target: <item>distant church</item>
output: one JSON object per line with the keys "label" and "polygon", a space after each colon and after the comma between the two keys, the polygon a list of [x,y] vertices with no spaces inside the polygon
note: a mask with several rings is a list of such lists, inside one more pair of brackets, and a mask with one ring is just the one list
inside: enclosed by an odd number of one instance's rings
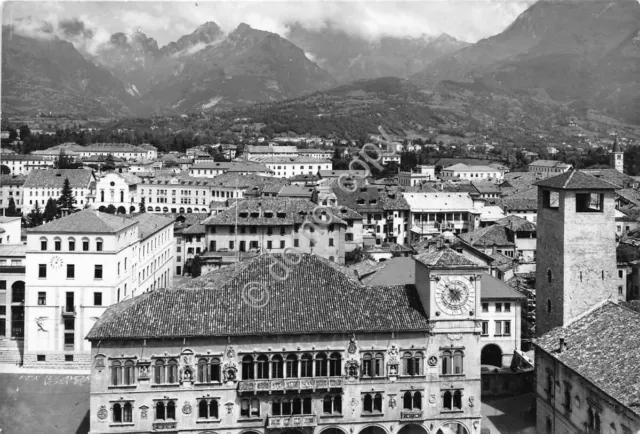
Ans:
{"label": "distant church", "polygon": [[616,134],[611,155],[610,156],[610,166],[615,169],[624,174],[624,155],[622,150],[618,142],[618,135]]}

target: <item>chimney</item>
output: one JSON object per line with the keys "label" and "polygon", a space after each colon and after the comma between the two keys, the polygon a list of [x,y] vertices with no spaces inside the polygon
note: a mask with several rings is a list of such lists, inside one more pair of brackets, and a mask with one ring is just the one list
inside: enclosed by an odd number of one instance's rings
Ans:
{"label": "chimney", "polygon": [[439,238],[436,243],[436,246],[438,250],[442,249],[443,247],[442,239]]}
{"label": "chimney", "polygon": [[495,243],[492,247],[492,255],[496,255],[497,253],[497,246]]}
{"label": "chimney", "polygon": [[561,353],[563,353],[567,348],[564,338],[559,338],[559,348],[558,352]]}

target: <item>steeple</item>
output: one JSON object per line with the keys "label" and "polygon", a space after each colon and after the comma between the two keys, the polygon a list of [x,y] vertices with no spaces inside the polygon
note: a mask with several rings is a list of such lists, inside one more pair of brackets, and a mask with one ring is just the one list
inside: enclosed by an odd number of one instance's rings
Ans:
{"label": "steeple", "polygon": [[624,169],[624,155],[618,141],[618,136],[616,132],[612,152],[610,158],[610,165],[615,169],[622,173],[623,173]]}

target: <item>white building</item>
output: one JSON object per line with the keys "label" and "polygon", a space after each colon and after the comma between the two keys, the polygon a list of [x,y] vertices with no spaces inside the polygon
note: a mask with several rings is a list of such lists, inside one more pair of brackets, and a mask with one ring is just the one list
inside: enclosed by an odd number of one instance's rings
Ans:
{"label": "white building", "polygon": [[560,161],[552,160],[538,160],[533,162],[528,165],[528,172],[542,173],[550,176],[554,176],[572,169],[572,165],[564,163]]}
{"label": "white building", "polygon": [[0,359],[4,362],[19,362],[22,349],[22,340],[24,336],[25,264],[25,257],[26,247],[21,240],[21,217],[4,217],[0,216],[0,346],[2,350]]}
{"label": "white building", "polygon": [[435,180],[435,166],[420,165],[410,172],[399,172],[398,177],[398,185],[404,187],[411,186],[415,186],[420,184],[426,181],[431,181]]}
{"label": "white building", "polygon": [[259,161],[260,159],[267,158],[292,157],[297,157],[300,155],[297,147],[293,146],[257,146],[247,145],[244,150],[243,159],[246,161]]}
{"label": "white building", "polygon": [[505,177],[503,171],[497,168],[486,166],[475,166],[459,163],[442,169],[440,176],[443,180],[453,180],[457,179],[476,180],[501,180]]}
{"label": "white building", "polygon": [[39,170],[31,172],[26,179],[23,188],[23,200],[22,211],[23,215],[27,215],[34,207],[37,201],[43,211],[49,198],[57,199],[61,196],[63,184],[67,178],[69,180],[70,186],[76,199],[76,207],[82,209],[89,202],[88,197],[95,186],[96,179],[93,171],[82,169],[51,169],[47,170]]}
{"label": "white building", "polygon": [[299,156],[308,158],[312,158],[328,160],[332,158],[333,154],[332,150],[328,150],[316,148],[309,148],[305,149],[298,149]]}
{"label": "white building", "polygon": [[17,210],[20,211],[23,203],[23,188],[26,178],[25,176],[13,175],[0,175],[0,215],[4,215],[6,208],[8,208],[10,201],[13,198]]}
{"label": "white building", "polygon": [[274,173],[265,165],[253,162],[208,162],[196,163],[189,169],[189,174],[194,177],[205,177],[210,178],[229,172],[244,174],[256,174],[270,176]]}
{"label": "white building", "polygon": [[252,160],[263,164],[274,173],[276,177],[288,178],[299,175],[310,174],[308,175],[318,174],[320,170],[332,170],[333,166],[332,162],[328,160],[304,157],[256,157]]}
{"label": "white building", "polygon": [[82,158],[111,155],[127,161],[148,162],[154,161],[158,158],[157,148],[149,144],[144,144],[137,146],[129,144],[117,143],[98,143],[82,146],[75,143],[66,143],[41,151],[35,151],[31,154],[39,155],[52,160],[58,157],[63,150],[66,154],[76,158]]}
{"label": "white building", "polygon": [[12,175],[28,175],[32,170],[52,168],[55,161],[46,159],[42,156],[32,155],[8,154],[1,154],[0,161],[0,165],[7,166],[10,170]]}
{"label": "white building", "polygon": [[387,164],[391,162],[396,162],[394,163],[400,164],[401,159],[399,155],[394,152],[384,152],[381,157],[382,159],[382,164]]}
{"label": "white building", "polygon": [[95,322],[108,306],[146,291],[163,286],[170,286],[172,281],[173,220],[158,216],[144,214],[133,217],[118,216],[91,210],[85,210],[29,230],[27,237],[24,363],[31,366],[41,364],[60,366],[72,362],[82,365],[89,364],[90,345],[84,338]]}
{"label": "white building", "polygon": [[126,173],[109,172],[97,180],[95,190],[92,198],[91,204],[93,208],[103,211],[109,206],[112,205],[117,209],[117,213],[122,214],[130,213],[138,211],[139,205],[139,201],[137,193],[137,187],[142,181],[137,176]]}

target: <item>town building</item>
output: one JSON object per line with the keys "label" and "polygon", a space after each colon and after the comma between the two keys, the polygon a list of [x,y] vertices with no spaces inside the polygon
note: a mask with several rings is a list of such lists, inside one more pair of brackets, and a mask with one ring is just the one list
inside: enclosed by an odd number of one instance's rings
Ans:
{"label": "town building", "polygon": [[89,203],[89,195],[95,189],[96,177],[92,171],[83,169],[50,169],[46,170],[39,170],[31,172],[27,177],[23,186],[23,200],[22,211],[23,215],[27,215],[34,207],[37,201],[43,211],[49,198],[56,200],[61,196],[64,183],[68,178],[74,197],[76,198],[76,207],[82,209]]}
{"label": "town building", "polygon": [[172,285],[173,221],[160,216],[142,214],[130,217],[118,216],[86,209],[29,230],[27,235],[26,272],[24,364],[28,366],[88,366],[91,345],[83,339],[106,307],[150,290]]}
{"label": "town building", "polygon": [[0,161],[0,166],[6,166],[10,171],[10,175],[28,175],[31,171],[36,170],[52,168],[54,164],[54,160],[47,160],[41,156],[33,155],[11,154],[1,154]]}
{"label": "town building", "polygon": [[547,176],[554,176],[568,171],[572,169],[572,165],[561,162],[563,161],[551,160],[537,160],[527,165],[529,172],[539,173],[543,174]]}
{"label": "town building", "polygon": [[325,160],[329,160],[333,157],[333,152],[331,149],[309,148],[304,149],[298,149],[298,155],[302,157],[313,158]]}
{"label": "town building", "polygon": [[480,224],[480,203],[474,201],[468,193],[432,192],[402,193],[411,210],[408,223],[410,227],[410,243],[415,243],[446,231],[450,231],[459,234],[475,230]]}
{"label": "town building", "polygon": [[21,240],[21,217],[4,217],[0,217],[0,363],[20,364],[21,360],[21,352],[23,347],[24,329],[26,247]]}
{"label": "town building", "polygon": [[400,155],[394,152],[383,152],[381,155],[381,161],[383,165],[385,165],[393,162],[399,165],[401,160]]}
{"label": "town building", "polygon": [[158,157],[157,148],[149,144],[135,145],[120,143],[96,143],[83,146],[73,143],[66,143],[49,148],[46,150],[32,152],[33,155],[39,155],[47,159],[53,160],[57,158],[61,151],[74,158],[85,158],[90,157],[111,155],[122,159],[126,161],[134,161],[144,163],[155,161]]}
{"label": "town building", "polygon": [[[258,434],[292,428],[301,433],[408,434],[469,434],[481,431],[479,321],[482,275],[473,264],[461,263],[455,252],[444,250],[417,258],[415,286],[364,287],[334,268],[338,266],[314,255],[302,255],[299,261],[290,265],[288,279],[279,282],[269,271],[274,261],[288,259],[281,255],[262,255],[241,265],[236,273],[232,267],[199,278],[186,288],[152,292],[110,308],[108,314],[101,317],[87,337],[92,343],[90,430],[96,434],[124,430],[133,434],[159,430],[200,431],[213,429],[233,434]],[[269,290],[268,296],[248,298],[243,288],[260,291],[254,276]],[[450,302],[450,285],[465,289],[463,300]],[[194,316],[216,320],[194,321]],[[286,318],[282,318],[282,306],[287,306]],[[167,307],[172,306],[172,315],[165,315]]]}
{"label": "town building", "polygon": [[[205,232],[200,232],[200,228],[205,229],[201,224],[210,214],[205,213],[185,213],[181,214],[163,214],[174,221],[174,228],[173,232],[174,240],[173,246],[174,248],[173,255],[174,260],[173,265],[174,275],[179,276],[184,274],[188,259],[192,259],[196,251],[199,253],[206,251],[206,237],[200,236]],[[183,232],[193,227],[188,234]],[[189,275],[191,270],[189,269]]]}
{"label": "town building", "polygon": [[459,163],[442,169],[440,173],[440,178],[444,180],[492,180],[496,181],[504,179],[504,174],[502,170],[489,166],[478,165],[476,166]]}
{"label": "town building", "polygon": [[[191,213],[208,212],[209,208],[209,204],[213,199],[211,196],[211,188],[209,180],[187,176],[176,176],[178,175],[149,178],[141,178],[141,182],[138,186],[138,195],[140,203],[144,200],[147,212],[162,213]],[[240,195],[242,191],[235,193]]]}
{"label": "town building", "polygon": [[409,172],[404,172],[402,171],[398,173],[398,185],[402,187],[413,187],[421,184],[428,181],[435,181],[436,178],[435,173],[435,166],[418,165],[417,167]]}
{"label": "town building", "polygon": [[310,157],[254,157],[251,161],[263,164],[277,177],[288,178],[304,174],[311,175],[318,174],[320,170],[331,170],[333,166],[332,160],[327,160]]}
{"label": "town building", "polygon": [[95,190],[91,196],[91,204],[93,208],[103,212],[110,206],[113,206],[118,214],[122,214],[131,213],[139,211],[139,200],[137,192],[137,186],[143,182],[140,177],[127,173],[109,172],[98,178],[96,182]]}
{"label": "town building", "polygon": [[618,136],[616,135],[610,157],[610,166],[621,173],[624,173],[624,153],[618,141]]}
{"label": "town building", "polygon": [[251,198],[238,201],[224,211],[205,220],[203,224],[207,229],[207,243],[209,252],[252,252],[285,253],[293,249],[303,253],[313,253],[337,263],[344,264],[345,250],[345,234],[348,222],[341,217],[343,213],[355,219],[358,215],[345,208],[322,208],[313,216],[313,212],[317,205],[305,199],[275,198]]}
{"label": "town building", "polygon": [[242,156],[245,161],[258,161],[265,158],[296,157],[300,155],[296,146],[260,146],[246,145]]}
{"label": "town building", "polygon": [[510,196],[502,199],[501,201],[504,213],[507,216],[516,216],[527,220],[533,223],[537,223],[537,198],[533,197],[518,197]]}
{"label": "town building", "polygon": [[232,172],[244,175],[254,174],[266,176],[273,176],[274,172],[264,164],[251,161],[234,161],[230,162],[198,162],[192,165],[188,172],[193,177],[204,177],[211,178],[228,172]]}
{"label": "town building", "polygon": [[4,215],[12,198],[13,198],[17,211],[20,212],[22,207],[24,198],[23,193],[24,192],[23,188],[26,178],[25,176],[17,175],[0,175],[0,215]]}

